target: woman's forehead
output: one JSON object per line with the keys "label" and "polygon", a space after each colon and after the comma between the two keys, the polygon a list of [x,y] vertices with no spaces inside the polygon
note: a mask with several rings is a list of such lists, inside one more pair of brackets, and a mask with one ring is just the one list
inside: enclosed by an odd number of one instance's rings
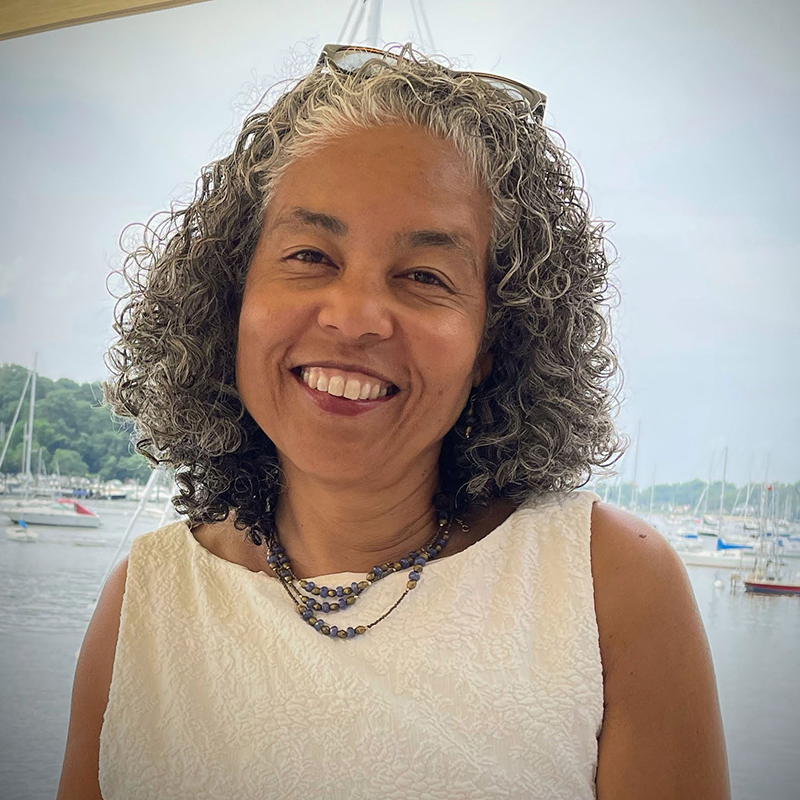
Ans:
{"label": "woman's forehead", "polygon": [[437,139],[422,129],[398,125],[358,131],[336,138],[295,159],[286,167],[272,195],[267,215],[267,227],[313,224],[335,234],[345,234],[360,224],[391,226],[397,235],[421,231],[453,232],[453,241],[473,240],[473,246],[482,252],[488,239],[491,215],[490,194],[476,185],[465,158],[448,142]]}

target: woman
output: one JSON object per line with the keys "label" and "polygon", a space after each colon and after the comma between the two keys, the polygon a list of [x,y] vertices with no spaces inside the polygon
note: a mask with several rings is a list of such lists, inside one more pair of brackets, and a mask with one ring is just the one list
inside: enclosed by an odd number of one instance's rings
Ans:
{"label": "woman", "polygon": [[728,797],[724,745],[710,655],[684,570],[670,547],[648,525],[575,489],[619,447],[609,415],[615,362],[602,309],[608,269],[601,226],[592,222],[566,156],[542,125],[543,95],[504,79],[447,70],[404,49],[396,55],[328,46],[315,69],[266,112],[249,117],[231,155],[205,169],[193,201],[132,255],[128,300],[118,313],[107,398],[116,412],[138,421],[138,451],[177,470],[177,508],[190,519],[138,538],[103,590],[78,662],[60,798],[229,797],[447,797],[715,799]]}

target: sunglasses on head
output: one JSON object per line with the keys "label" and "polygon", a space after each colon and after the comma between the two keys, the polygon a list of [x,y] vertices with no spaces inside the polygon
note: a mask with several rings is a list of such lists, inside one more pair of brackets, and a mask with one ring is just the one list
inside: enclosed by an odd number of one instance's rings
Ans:
{"label": "sunglasses on head", "polygon": [[[401,56],[374,48],[347,45],[329,44],[324,46],[317,62],[317,68],[331,65],[345,72],[354,72],[370,60],[378,59],[388,63],[395,63],[401,60]],[[484,81],[493,87],[503,91],[514,100],[526,102],[532,115],[543,120],[546,104],[547,96],[533,88],[501,76],[480,72],[451,70],[441,66],[444,71],[453,76],[465,74],[472,75]]]}

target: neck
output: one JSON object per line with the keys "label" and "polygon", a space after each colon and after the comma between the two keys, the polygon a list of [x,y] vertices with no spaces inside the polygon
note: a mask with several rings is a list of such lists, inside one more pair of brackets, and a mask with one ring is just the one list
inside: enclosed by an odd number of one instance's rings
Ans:
{"label": "neck", "polygon": [[282,493],[275,513],[279,539],[291,561],[293,572],[300,579],[341,572],[367,572],[375,565],[400,558],[427,543],[439,527],[432,500],[438,483],[438,468],[404,470],[402,476],[392,475],[383,483],[353,482],[335,484],[295,471],[290,464],[283,468],[286,487]]}

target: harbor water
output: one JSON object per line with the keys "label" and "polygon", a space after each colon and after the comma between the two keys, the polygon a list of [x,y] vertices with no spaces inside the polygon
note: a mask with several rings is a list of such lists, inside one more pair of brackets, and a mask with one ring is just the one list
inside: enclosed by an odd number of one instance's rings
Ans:
{"label": "harbor water", "polygon": [[[126,501],[86,503],[103,517],[103,527],[94,530],[38,527],[39,541],[26,543],[7,538],[4,517],[0,521],[0,800],[38,800],[55,797],[64,751],[76,657],[101,583],[135,505]],[[730,586],[730,570],[701,567],[687,567],[710,642],[716,670],[728,750],[733,800],[799,800],[800,788],[800,597],[751,595]],[[152,506],[137,520],[132,537],[156,528],[161,511]]]}

